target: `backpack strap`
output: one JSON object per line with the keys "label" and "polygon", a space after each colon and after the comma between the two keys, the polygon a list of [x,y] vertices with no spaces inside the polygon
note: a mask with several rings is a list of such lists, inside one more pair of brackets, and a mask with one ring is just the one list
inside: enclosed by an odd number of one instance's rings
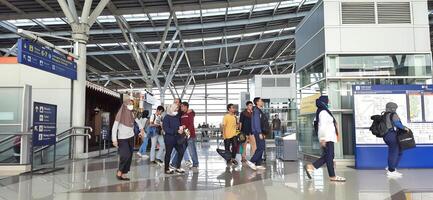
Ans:
{"label": "backpack strap", "polygon": [[395,125],[393,121],[393,116],[397,113],[393,112],[390,112],[390,118],[389,118],[391,122],[392,127],[394,130],[395,126]]}

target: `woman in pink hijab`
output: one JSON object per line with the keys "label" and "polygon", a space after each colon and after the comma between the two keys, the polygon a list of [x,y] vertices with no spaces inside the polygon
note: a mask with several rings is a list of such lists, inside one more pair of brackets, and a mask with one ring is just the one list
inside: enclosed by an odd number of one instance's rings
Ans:
{"label": "woman in pink hijab", "polygon": [[124,102],[118,112],[116,116],[114,124],[112,130],[112,141],[114,146],[119,148],[118,149],[120,159],[119,166],[116,176],[118,180],[126,181],[131,180],[125,176],[130,170],[132,159],[134,144],[134,133],[133,129],[134,125],[134,118],[132,110],[133,110],[134,104],[133,100],[129,100]]}

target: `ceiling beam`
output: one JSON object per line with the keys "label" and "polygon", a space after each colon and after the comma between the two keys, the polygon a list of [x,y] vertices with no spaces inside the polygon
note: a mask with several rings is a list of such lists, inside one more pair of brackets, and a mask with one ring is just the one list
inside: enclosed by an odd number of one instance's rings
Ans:
{"label": "ceiling beam", "polygon": [[15,6],[8,1],[6,0],[0,0],[0,3],[3,4],[10,9],[20,14],[25,14],[25,12],[24,12],[20,9]]}
{"label": "ceiling beam", "polygon": [[[279,0],[238,0],[230,3],[230,5],[226,2],[222,1],[210,2],[205,2],[200,5],[196,3],[174,5],[173,8],[176,11],[183,11],[200,10],[200,8],[204,9],[208,9],[225,8],[230,6],[232,7],[243,6],[248,5],[270,3],[279,2]],[[50,18],[57,17],[61,18],[66,16],[64,14],[59,12],[55,13],[43,12],[31,12],[33,13],[19,14],[0,14],[0,20],[22,19],[45,18]],[[120,8],[117,10],[117,14],[121,15],[136,14],[148,13],[163,12],[170,12],[170,8],[167,6],[150,6],[143,8],[144,7]],[[104,10],[100,15],[112,15],[108,10]],[[0,0],[0,2],[8,2],[5,0]]]}
{"label": "ceiling beam", "polygon": [[[205,49],[214,49],[230,47],[234,47],[242,45],[252,45],[258,43],[264,43],[283,40],[292,39],[294,39],[294,35],[286,35],[277,37],[253,40],[237,42],[224,44],[201,46],[187,47],[186,49],[182,48],[179,49],[183,51],[185,50],[188,51],[197,51]],[[87,54],[88,55],[100,55],[121,54],[128,54],[131,52],[128,50],[120,50],[98,51],[93,51],[89,50]],[[159,49],[148,49],[147,52],[151,53],[155,53],[159,52]],[[172,48],[167,51],[174,52],[177,50],[174,48]]]}
{"label": "ceiling beam", "polygon": [[[247,24],[265,23],[273,21],[284,20],[301,17],[305,17],[309,12],[300,12],[298,13],[291,13],[272,16],[259,17],[250,19],[230,20],[226,22],[223,21],[219,22],[211,22],[200,24],[187,24],[183,25],[179,24],[178,29],[179,31],[188,30],[219,28],[234,26],[243,26]],[[165,30],[166,26],[161,26],[157,27],[141,27],[131,28],[131,32],[137,33],[162,32]],[[89,31],[89,35],[108,34],[122,34],[121,30],[118,28],[113,28],[111,29],[104,29],[106,30],[98,29],[94,29]],[[48,32],[47,34],[59,36],[68,36],[71,34],[70,31],[55,31],[53,32]],[[16,38],[17,36],[2,34],[0,38]],[[176,26],[170,26],[168,30],[171,31],[177,31]]]}
{"label": "ceiling beam", "polygon": [[[260,65],[255,65],[247,66],[239,68],[232,68],[223,70],[209,71],[205,71],[193,72],[194,75],[197,76],[209,75],[213,74],[222,73],[237,72],[241,70],[247,70],[259,68],[266,68],[270,66],[267,64],[262,64]],[[136,79],[140,79],[143,77],[141,76],[127,76],[123,77],[119,77],[103,78],[90,78],[91,82],[92,81],[102,80],[100,81],[108,80],[117,80]],[[292,63],[294,63],[294,61],[284,61],[282,62],[276,63],[273,65],[284,65]],[[176,77],[190,77],[191,73],[186,73],[184,74],[177,74]],[[159,78],[163,78],[166,76],[161,75],[157,77]]]}
{"label": "ceiling beam", "polygon": [[[224,76],[225,77],[220,77],[215,79],[199,80],[196,81],[196,85],[202,85],[206,83],[209,84],[226,82],[227,78]],[[243,75],[241,76],[236,76],[230,77],[230,81],[237,81],[249,79],[255,76],[253,75]],[[137,88],[141,88],[145,86],[143,84],[139,84],[134,86]],[[185,83],[183,82],[175,82],[175,84],[181,85]]]}
{"label": "ceiling beam", "polygon": [[[285,57],[280,57],[280,59],[279,60],[275,60],[272,58],[263,59],[257,60],[252,60],[235,63],[231,64],[230,67],[233,68],[241,68],[244,66],[254,65],[267,64],[271,61],[273,61],[277,63],[279,63],[290,60],[294,60],[294,56],[283,56]],[[209,71],[210,68],[212,71],[225,70],[228,68],[225,64],[215,64],[217,65],[200,66],[196,66],[192,68],[192,69],[194,73],[199,72],[205,72]],[[134,75],[141,72],[138,70],[135,70],[131,71],[118,71],[102,72],[102,75],[113,75],[121,74],[130,75]],[[176,61],[180,63],[179,59]],[[188,73],[184,71],[183,73]],[[175,76],[178,75],[177,73]]]}

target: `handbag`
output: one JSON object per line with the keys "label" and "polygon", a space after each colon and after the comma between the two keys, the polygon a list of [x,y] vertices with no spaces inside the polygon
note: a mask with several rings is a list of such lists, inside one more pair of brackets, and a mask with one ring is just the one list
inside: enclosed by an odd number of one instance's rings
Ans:
{"label": "handbag", "polygon": [[188,128],[185,128],[182,134],[179,134],[179,137],[177,141],[178,144],[185,144],[190,137],[190,132]]}
{"label": "handbag", "polygon": [[413,133],[409,128],[409,131],[399,129],[397,132],[397,137],[400,148],[401,151],[413,148],[417,147],[414,139]]}
{"label": "handbag", "polygon": [[218,154],[222,157],[227,161],[231,160],[232,156],[231,152],[224,150],[226,149],[221,149],[219,148],[220,144],[218,144],[218,146],[216,150]]}
{"label": "handbag", "polygon": [[134,135],[137,136],[139,135],[140,131],[140,129],[137,123],[138,122],[134,122],[133,129]]}
{"label": "handbag", "polygon": [[236,140],[238,144],[242,144],[243,143],[247,141],[245,140],[247,140],[245,135],[239,132],[241,131],[237,130]]}

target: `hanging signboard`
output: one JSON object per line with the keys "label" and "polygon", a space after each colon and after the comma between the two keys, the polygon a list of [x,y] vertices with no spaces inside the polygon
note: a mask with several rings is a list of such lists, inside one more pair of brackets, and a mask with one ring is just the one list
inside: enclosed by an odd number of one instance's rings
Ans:
{"label": "hanging signboard", "polygon": [[24,64],[35,68],[68,78],[73,80],[77,80],[77,67],[72,57],[66,55],[51,48],[21,37],[18,41],[18,45],[17,47],[18,51],[17,55],[18,63]]}

